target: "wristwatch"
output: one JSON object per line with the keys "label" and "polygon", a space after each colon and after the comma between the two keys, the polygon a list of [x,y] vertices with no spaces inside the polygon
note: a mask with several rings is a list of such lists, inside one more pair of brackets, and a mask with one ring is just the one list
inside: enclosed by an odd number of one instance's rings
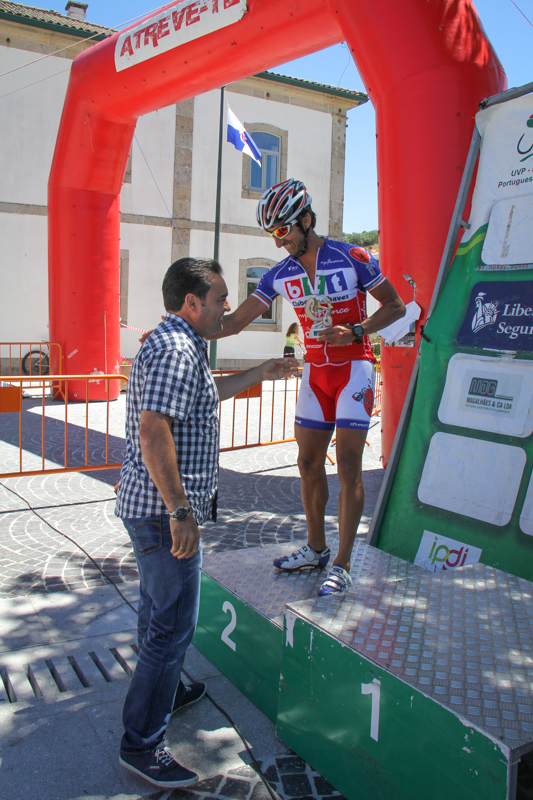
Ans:
{"label": "wristwatch", "polygon": [[169,514],[170,518],[171,519],[179,521],[186,521],[192,510],[190,505],[188,506],[178,506],[174,511]]}
{"label": "wristwatch", "polygon": [[347,324],[351,328],[354,335],[354,341],[358,344],[362,344],[364,335],[363,330],[361,324]]}

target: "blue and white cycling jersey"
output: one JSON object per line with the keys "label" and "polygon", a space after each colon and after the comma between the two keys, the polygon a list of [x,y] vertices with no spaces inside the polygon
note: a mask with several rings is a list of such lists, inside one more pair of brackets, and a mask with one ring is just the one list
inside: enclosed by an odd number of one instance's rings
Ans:
{"label": "blue and white cycling jersey", "polygon": [[343,346],[321,343],[308,335],[313,322],[306,312],[306,303],[314,296],[321,296],[328,301],[332,325],[362,322],[366,317],[366,292],[379,286],[385,279],[372,255],[363,248],[354,246],[348,243],[324,239],[324,243],[318,252],[315,285],[311,287],[307,274],[297,259],[289,256],[263,275],[253,295],[269,306],[278,295],[285,297],[293,306],[302,327],[307,354],[306,361],[313,364],[338,363],[364,359],[374,361],[369,340],[366,335],[362,344],[351,343]]}

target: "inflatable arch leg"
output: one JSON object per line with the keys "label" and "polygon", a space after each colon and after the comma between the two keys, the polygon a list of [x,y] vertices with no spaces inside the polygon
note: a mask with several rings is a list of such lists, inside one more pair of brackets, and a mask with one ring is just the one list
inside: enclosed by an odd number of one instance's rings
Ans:
{"label": "inflatable arch leg", "polygon": [[[136,121],[141,115],[342,41],[347,41],[376,111],[377,129],[381,265],[405,300],[412,300],[412,290],[402,277],[407,273],[417,282],[417,299],[425,320],[473,128],[473,117],[481,98],[505,89],[505,74],[483,31],[471,0],[373,0],[306,0],[206,0],[202,3],[184,0],[166,6],[135,25],[80,54],[73,63],[49,181],[50,337],[61,344],[66,355],[78,350],[68,363],[71,374],[113,369],[119,358],[119,195]],[[383,448],[387,460],[415,357],[412,349],[386,348],[382,358],[384,423]],[[91,399],[99,399],[99,386],[91,384]]]}

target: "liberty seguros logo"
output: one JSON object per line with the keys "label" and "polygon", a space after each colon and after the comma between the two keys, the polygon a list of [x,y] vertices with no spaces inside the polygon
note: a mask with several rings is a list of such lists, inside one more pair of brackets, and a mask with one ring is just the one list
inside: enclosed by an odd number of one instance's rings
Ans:
{"label": "liberty seguros logo", "polygon": [[533,351],[533,282],[527,281],[513,282],[499,281],[478,283],[472,290],[466,314],[457,337],[458,343],[462,345],[495,349]]}
{"label": "liberty seguros logo", "polygon": [[498,314],[498,302],[491,302],[483,303],[483,299],[487,293],[480,291],[475,299],[476,311],[472,320],[472,331],[476,333],[483,328],[496,322]]}

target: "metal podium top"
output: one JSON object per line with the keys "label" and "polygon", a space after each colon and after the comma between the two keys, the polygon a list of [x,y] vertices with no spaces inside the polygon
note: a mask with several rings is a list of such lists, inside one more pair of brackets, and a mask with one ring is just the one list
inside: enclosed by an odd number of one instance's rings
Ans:
{"label": "metal podium top", "polygon": [[[237,551],[227,551],[205,555],[203,561],[203,571],[209,575],[280,627],[283,627],[283,617],[286,605],[317,596],[318,589],[328,575],[328,569],[308,569],[290,573],[277,570],[272,565],[273,558],[289,554],[306,542],[304,541],[241,549]],[[412,574],[421,573],[420,569],[396,557],[356,541],[352,559],[351,575],[354,582],[364,580],[366,584],[386,577],[390,580],[401,580]],[[334,554],[338,547],[338,536],[328,536],[328,544]]]}
{"label": "metal podium top", "polygon": [[[209,554],[204,560],[204,571],[277,625],[282,627],[285,608],[339,640],[345,645],[376,663],[512,749],[518,748],[533,740],[533,583],[479,564],[433,574],[362,542],[356,542],[352,557],[352,589],[343,596],[319,598],[316,593],[327,574],[327,569],[284,573],[272,568],[272,558],[292,552],[299,544],[292,543]],[[336,537],[327,537],[334,553],[337,546]]]}
{"label": "metal podium top", "polygon": [[[481,564],[434,574],[411,567],[402,578],[398,566],[389,560],[389,554],[359,543],[354,553],[354,562],[362,558],[362,564],[351,591],[343,597],[310,598],[302,602],[287,604],[290,610],[414,687],[512,749],[518,748],[533,740],[533,583]],[[367,548],[374,552],[368,561]]]}

